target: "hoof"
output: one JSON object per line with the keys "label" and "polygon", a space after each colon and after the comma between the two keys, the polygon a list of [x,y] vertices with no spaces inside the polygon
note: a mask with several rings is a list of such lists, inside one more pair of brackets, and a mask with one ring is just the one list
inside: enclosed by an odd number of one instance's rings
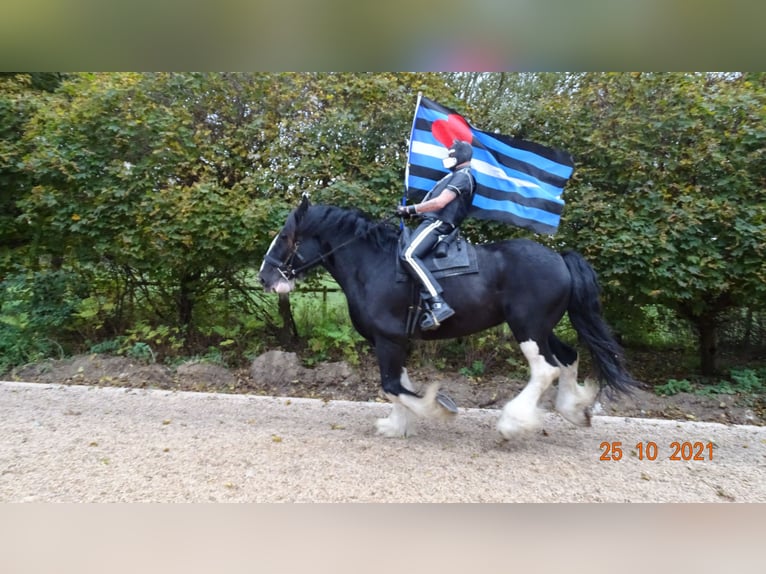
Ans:
{"label": "hoof", "polygon": [[453,399],[443,392],[439,391],[436,395],[435,399],[439,405],[452,414],[458,414],[458,408]]}
{"label": "hoof", "polygon": [[497,429],[501,436],[506,440],[511,440],[519,438],[524,438],[542,429],[543,419],[543,411],[537,407],[530,410],[522,408],[518,408],[518,403],[514,404],[512,400],[510,403],[505,406],[497,424]]}
{"label": "hoof", "polygon": [[457,408],[453,401],[447,395],[440,393],[438,383],[432,383],[427,388],[421,397],[401,394],[398,399],[400,403],[418,416],[428,419],[451,419],[457,412]]}
{"label": "hoof", "polygon": [[580,411],[566,412],[558,411],[562,418],[575,425],[581,427],[591,427],[592,412],[590,407],[586,407]]}
{"label": "hoof", "polygon": [[413,424],[414,416],[411,412],[402,405],[395,401],[389,418],[381,418],[377,419],[376,424],[377,433],[390,438],[397,438],[411,436],[415,433]]}
{"label": "hoof", "polygon": [[402,425],[399,421],[393,420],[392,422],[391,418],[379,418],[376,422],[376,430],[378,434],[388,438],[403,438],[414,435],[414,433],[408,426]]}
{"label": "hoof", "polygon": [[500,423],[496,427],[501,437],[505,441],[513,441],[521,439],[526,439],[543,430],[542,425],[517,426]]}

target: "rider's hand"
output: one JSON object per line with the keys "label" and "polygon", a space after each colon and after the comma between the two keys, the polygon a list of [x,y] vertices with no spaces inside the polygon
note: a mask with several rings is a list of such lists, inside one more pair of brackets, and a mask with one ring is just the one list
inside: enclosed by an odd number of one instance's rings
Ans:
{"label": "rider's hand", "polygon": [[414,205],[405,206],[403,205],[398,205],[396,208],[396,215],[404,218],[408,218],[416,214],[415,207]]}

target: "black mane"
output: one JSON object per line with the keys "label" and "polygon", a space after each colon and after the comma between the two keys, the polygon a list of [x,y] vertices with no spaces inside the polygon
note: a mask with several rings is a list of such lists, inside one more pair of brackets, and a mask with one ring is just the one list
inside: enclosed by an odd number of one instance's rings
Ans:
{"label": "black mane", "polygon": [[297,230],[300,235],[313,235],[329,231],[338,238],[350,239],[351,237],[366,238],[382,249],[394,251],[400,232],[396,226],[384,220],[372,220],[368,215],[357,209],[347,209],[325,205],[312,205],[305,213],[297,223]]}

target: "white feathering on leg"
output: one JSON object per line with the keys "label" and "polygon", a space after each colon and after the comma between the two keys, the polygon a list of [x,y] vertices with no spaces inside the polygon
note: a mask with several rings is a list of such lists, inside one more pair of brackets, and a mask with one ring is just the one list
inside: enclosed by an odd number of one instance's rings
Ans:
{"label": "white feathering on leg", "polygon": [[398,438],[412,436],[415,434],[412,423],[415,415],[400,403],[398,397],[391,395],[387,395],[393,404],[393,408],[389,417],[377,419],[376,424],[377,433],[390,438]]}
{"label": "white feathering on leg", "polygon": [[[415,414],[400,402],[400,397],[388,394],[386,395],[393,404],[392,411],[388,418],[377,418],[376,425],[378,434],[391,438],[397,438],[411,436],[415,434],[413,423]],[[403,368],[400,382],[403,387],[414,392],[414,388],[407,374],[407,370]]]}
{"label": "white feathering on leg", "polygon": [[577,361],[571,365],[561,368],[561,374],[559,378],[559,386],[555,404],[555,408],[563,418],[576,425],[583,426],[590,426],[590,410],[597,397],[600,388],[597,382],[587,379],[581,387],[577,382],[578,364]]}
{"label": "white feathering on leg", "polygon": [[540,354],[538,344],[532,340],[521,343],[520,347],[530,366],[531,374],[529,381],[523,390],[512,400],[505,405],[496,427],[503,437],[507,439],[538,429],[542,426],[542,410],[537,405],[541,396],[559,374],[560,368],[549,365],[544,356]]}
{"label": "white feathering on leg", "polygon": [[435,400],[441,386],[437,383],[433,383],[427,386],[426,390],[421,398],[409,395],[400,395],[400,399],[401,403],[417,415],[425,418],[451,420],[455,414],[449,411],[441,405]]}

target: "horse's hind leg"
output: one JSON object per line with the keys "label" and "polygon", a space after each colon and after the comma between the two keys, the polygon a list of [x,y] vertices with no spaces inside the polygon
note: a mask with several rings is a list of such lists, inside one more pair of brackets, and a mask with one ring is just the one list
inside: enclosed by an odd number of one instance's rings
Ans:
{"label": "horse's hind leg", "polygon": [[[519,395],[505,405],[497,426],[498,430],[504,438],[509,439],[517,435],[542,427],[542,410],[537,407],[540,398],[545,391],[559,375],[560,368],[550,363],[554,360],[549,348],[547,339],[543,338],[539,345],[535,340],[529,339],[519,345],[529,364],[531,375],[528,383]],[[545,357],[550,356],[550,360]]]}
{"label": "horse's hind leg", "polygon": [[555,406],[556,411],[565,419],[576,425],[583,426],[590,426],[591,409],[600,389],[599,384],[587,378],[582,386],[577,383],[578,371],[578,355],[576,350],[558,339],[552,333],[549,338],[549,345],[557,360],[561,369]]}

